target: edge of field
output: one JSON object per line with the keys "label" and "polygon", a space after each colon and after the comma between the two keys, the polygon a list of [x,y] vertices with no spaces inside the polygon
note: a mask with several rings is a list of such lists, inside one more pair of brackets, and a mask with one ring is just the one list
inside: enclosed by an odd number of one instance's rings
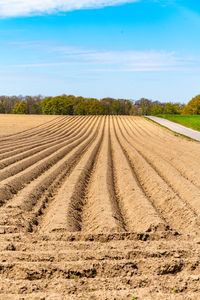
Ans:
{"label": "edge of field", "polygon": [[[158,114],[156,116],[170,121],[186,127],[200,132],[200,115],[183,115],[165,114]],[[196,120],[199,119],[199,124],[197,124]]]}
{"label": "edge of field", "polygon": [[157,125],[165,129],[166,129],[172,133],[176,136],[178,136],[188,140],[191,141],[195,142],[200,143],[200,141],[199,141],[188,136],[184,135],[172,130],[165,126],[160,124],[161,123],[158,123],[155,121],[144,116],[143,118],[151,122],[152,122]]}

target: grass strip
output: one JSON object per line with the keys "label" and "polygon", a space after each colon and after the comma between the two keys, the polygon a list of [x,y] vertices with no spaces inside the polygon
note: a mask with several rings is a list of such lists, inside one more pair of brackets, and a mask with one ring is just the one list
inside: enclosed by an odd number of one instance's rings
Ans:
{"label": "grass strip", "polygon": [[165,114],[160,114],[156,116],[159,117],[160,117],[171,121],[182,125],[195,130],[200,131],[200,115],[183,115]]}
{"label": "grass strip", "polygon": [[194,139],[188,136],[184,135],[172,130],[165,126],[160,124],[153,120],[146,117],[142,117],[151,122],[152,122],[157,125],[161,127],[166,129],[172,133],[176,136],[179,136],[188,140],[191,141],[199,143],[200,141]]}

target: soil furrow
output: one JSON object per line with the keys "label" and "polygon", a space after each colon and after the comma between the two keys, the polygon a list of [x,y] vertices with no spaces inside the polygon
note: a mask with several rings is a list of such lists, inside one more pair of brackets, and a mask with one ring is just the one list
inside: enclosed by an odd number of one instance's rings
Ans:
{"label": "soil furrow", "polygon": [[[191,209],[195,212],[197,216],[200,215],[200,201],[199,203],[200,195],[200,190],[187,179],[174,167],[166,161],[162,159],[162,157],[155,154],[151,151],[148,151],[146,147],[140,146],[139,143],[134,143],[134,147],[138,152],[147,162],[159,175],[170,187],[173,191],[179,195],[179,196],[186,204]],[[123,126],[127,131],[128,135],[132,138],[129,132],[127,127]],[[132,140],[131,138],[131,143],[133,143]],[[176,180],[173,179],[176,178]],[[184,191],[183,187],[184,185]]]}
{"label": "soil furrow", "polygon": [[131,126],[130,122],[127,122],[128,127],[129,127],[132,140],[144,148],[149,150],[149,151],[158,155],[167,162],[179,171],[184,178],[190,181],[199,188],[200,188],[199,178],[200,174],[200,173],[199,169],[196,169],[197,162],[194,159],[194,158],[188,155],[183,151],[180,153],[177,149],[177,144],[175,148],[172,143],[172,145],[167,146],[162,143],[164,142],[160,143],[159,142],[156,137],[152,140],[148,140],[148,145],[143,138],[142,140],[139,136],[136,136],[134,131],[133,130],[133,126]]}
{"label": "soil furrow", "polygon": [[[41,143],[47,140],[47,141],[51,138],[53,139],[55,137],[60,133],[59,127],[57,125],[57,134],[54,133],[51,137],[51,134],[46,138],[41,137],[38,135],[37,134],[32,137],[28,138],[28,137],[23,138],[19,140],[15,140],[15,139],[9,143],[7,142],[3,145],[1,145],[0,155],[4,155],[7,152],[12,151],[16,149],[18,150],[19,149],[25,147],[31,146],[37,143]],[[63,121],[65,124],[65,126],[67,125],[68,127],[68,122],[65,123],[63,119]]]}
{"label": "soil furrow", "polygon": [[[171,132],[168,130],[163,128],[157,124],[152,123],[149,119],[145,119],[145,123],[144,122],[145,127],[149,126],[149,130],[151,129],[153,133],[153,134],[152,138],[158,141],[161,145],[165,143],[166,147],[170,147],[175,144],[176,144],[176,151],[179,152],[181,156],[187,155],[188,156],[192,159],[197,161],[200,162],[199,154],[199,150],[200,146],[199,142],[193,141],[189,141],[185,138],[180,136],[175,133]],[[146,122],[149,123],[151,124],[146,124]]]}
{"label": "soil furrow", "polygon": [[57,128],[60,124],[64,124],[68,118],[66,117],[62,117],[58,120],[54,121],[54,123],[49,125],[48,122],[44,124],[44,128],[38,129],[40,130],[35,130],[31,131],[31,129],[29,129],[31,132],[25,134],[22,132],[21,136],[20,136],[16,138],[15,136],[5,141],[3,140],[1,140],[2,144],[6,144],[8,145],[14,143],[16,141],[20,142],[23,139],[33,139],[33,137],[37,136],[41,133],[43,133],[47,131],[51,131],[52,129]]}
{"label": "soil furrow", "polygon": [[13,134],[6,135],[1,138],[1,141],[8,140],[11,138],[12,140],[13,136],[15,139],[18,135],[23,134],[25,133],[36,129],[37,131],[37,128],[42,127],[48,125],[46,126],[51,126],[51,123],[53,123],[57,122],[60,118],[60,116],[58,116],[49,121],[45,122],[44,123],[34,127],[27,129],[23,131],[18,132]]}
{"label": "soil furrow", "polygon": [[37,135],[36,135],[30,139],[26,138],[21,141],[14,141],[13,144],[10,145],[6,144],[6,147],[1,147],[1,152],[0,150],[1,155],[5,155],[5,153],[10,151],[11,147],[13,152],[14,149],[18,149],[17,150],[21,148],[28,147],[32,146],[37,143],[42,143],[47,142],[50,140],[59,139],[57,138],[62,137],[62,135],[67,133],[67,130],[73,128],[73,123],[76,124],[76,121],[64,121],[63,119],[63,127],[62,131],[59,127],[60,126],[56,126],[56,130],[54,134],[50,132],[47,137],[41,137]]}
{"label": "soil furrow", "polygon": [[[0,166],[4,166],[5,167],[0,170],[0,180],[3,180],[20,172],[45,157],[60,149],[61,150],[64,146],[69,145],[71,141],[73,141],[75,137],[78,139],[85,130],[85,121],[84,124],[80,124],[80,125],[77,129],[76,127],[70,132],[68,136],[64,137],[61,138],[63,139],[58,140],[55,142],[51,142],[42,147],[37,148],[28,152],[29,153],[23,153],[21,154],[8,159],[3,160],[0,162]],[[91,120],[88,120],[87,124],[90,124]]]}
{"label": "soil furrow", "polygon": [[[47,202],[51,202],[52,199],[55,192],[59,187],[65,179],[72,171],[75,167],[78,162],[86,151],[90,144],[97,135],[97,127],[99,123],[97,122],[95,126],[91,129],[90,135],[86,138],[84,140],[79,146],[74,148],[71,152],[58,162],[47,171],[38,178],[34,180],[14,197],[6,206],[0,209],[0,214],[2,215],[1,224],[5,226],[5,225],[14,226],[18,226],[22,231],[23,229],[31,231],[34,225],[38,225],[37,217],[44,213]],[[10,213],[13,217],[10,221]],[[9,228],[6,229],[10,230]]]}
{"label": "soil furrow", "polygon": [[[118,138],[116,133],[116,129],[113,125],[113,119],[111,125],[111,133],[113,149],[114,162],[116,178],[116,184],[119,197],[120,201],[120,206],[126,221],[126,227],[131,231],[136,231],[140,232],[149,231],[160,229],[164,230],[168,226],[162,216],[159,216],[159,214],[153,206],[150,199],[148,199],[139,181],[121,144]],[[127,177],[129,179],[127,182]]]}
{"label": "soil furrow", "polygon": [[[171,132],[166,135],[162,131],[162,136],[159,136],[159,134],[155,135],[152,139],[148,139],[148,146],[152,144],[152,150],[157,151],[161,156],[164,149],[165,151],[170,150],[169,157],[171,156],[171,160],[176,160],[178,159],[187,164],[187,170],[191,169],[196,168],[196,163],[200,161],[199,156],[199,152],[200,144],[192,141],[190,142],[183,138],[174,136]],[[125,120],[131,125],[132,123],[131,129],[133,130],[135,126],[132,122],[131,120]],[[138,140],[146,140],[145,139],[145,137],[141,139],[141,135],[137,135]],[[172,138],[169,141],[168,134]],[[133,133],[135,137],[136,136],[134,131]],[[149,122],[147,121],[145,120],[145,122]],[[156,143],[156,148],[155,146]]]}
{"label": "soil furrow", "polygon": [[[39,139],[39,141],[36,137],[34,140],[34,142],[29,142],[21,145],[17,145],[10,150],[11,149],[10,146],[8,151],[6,150],[0,154],[0,157],[1,161],[7,158],[9,158],[14,156],[17,154],[22,154],[26,151],[34,149],[38,147],[48,145],[48,143],[55,142],[67,137],[74,132],[74,129],[79,126],[75,124],[77,123],[76,122],[71,124],[67,123],[65,129],[62,134],[59,129],[58,127],[57,135],[55,136],[40,140],[42,139]],[[84,121],[86,122],[87,120],[82,119],[82,121],[80,121],[80,126],[82,125]]]}
{"label": "soil furrow", "polygon": [[189,233],[193,230],[199,230],[198,219],[194,212],[188,208],[184,202],[180,199],[159,175],[148,163],[137,151],[134,146],[130,143],[125,130],[121,122],[118,125],[118,129],[117,131],[119,140],[120,140],[133,166],[141,185],[148,197],[149,197],[156,208],[164,218],[166,220],[170,227],[180,232],[185,232]]}
{"label": "soil furrow", "polygon": [[[159,126],[140,117],[124,116],[62,116],[58,117],[40,116],[2,116],[0,127],[6,132],[14,134],[1,137],[0,146],[0,179],[3,179],[0,185],[0,300],[28,299],[58,299],[114,299],[142,299],[157,300],[166,299],[195,300],[199,299],[200,239],[199,172],[199,144],[179,137]],[[15,133],[18,129],[22,130],[23,126],[30,129]],[[11,124],[16,124],[15,128],[11,129]],[[40,124],[44,120],[52,121]],[[17,124],[22,119],[24,124]],[[42,125],[29,128],[38,124]]]}
{"label": "soil furrow", "polygon": [[[65,149],[76,139],[78,139],[81,137],[85,130],[85,128],[83,128],[77,135],[75,131],[75,134],[66,141],[64,142],[58,143],[57,142],[55,146],[49,147],[46,149],[35,154],[30,157],[26,158],[21,161],[17,162],[14,164],[5,168],[2,170],[0,170],[0,180],[1,180],[3,184],[5,180],[10,178],[17,174],[24,171],[30,167],[35,167],[33,166],[38,164],[37,163],[41,164],[43,159],[47,160],[47,157],[52,158],[52,155],[59,155],[59,153],[65,153]],[[88,127],[91,122],[91,120],[90,120],[87,125]]]}
{"label": "soil furrow", "polygon": [[27,184],[31,182],[32,180],[37,178],[42,173],[47,170],[53,165],[61,159],[68,153],[81,143],[86,137],[90,135],[90,131],[88,128],[82,135],[79,139],[75,138],[74,137],[74,141],[71,142],[71,144],[67,146],[63,149],[59,150],[55,153],[51,154],[48,158],[45,158],[37,163],[16,175],[1,182],[0,187],[0,199],[1,205],[7,201],[9,199],[10,199],[20,190]]}
{"label": "soil furrow", "polygon": [[70,175],[65,181],[58,192],[53,202],[41,223],[41,232],[49,232],[57,230],[78,231],[81,229],[81,214],[85,192],[86,187],[89,176],[94,163],[95,158],[98,152],[99,147],[102,141],[103,133],[104,121],[102,120],[101,126],[98,132],[96,140],[90,147],[79,162],[76,167]]}
{"label": "soil furrow", "polygon": [[83,208],[82,216],[81,231],[98,232],[112,232],[125,231],[124,221],[119,208],[114,188],[112,158],[109,127],[110,127],[109,117],[106,118],[105,130],[103,140],[90,177],[90,180],[87,187],[87,191],[85,197],[85,204]]}

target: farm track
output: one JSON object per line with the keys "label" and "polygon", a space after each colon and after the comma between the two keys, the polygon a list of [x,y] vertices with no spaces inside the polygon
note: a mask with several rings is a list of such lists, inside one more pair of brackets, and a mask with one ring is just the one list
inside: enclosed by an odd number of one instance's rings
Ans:
{"label": "farm track", "polygon": [[0,299],[132,299],[133,295],[141,299],[198,299],[200,295],[200,222],[199,143],[186,140],[140,117],[60,116],[46,123],[18,133],[3,137],[0,141],[0,251],[1,255],[0,270]]}

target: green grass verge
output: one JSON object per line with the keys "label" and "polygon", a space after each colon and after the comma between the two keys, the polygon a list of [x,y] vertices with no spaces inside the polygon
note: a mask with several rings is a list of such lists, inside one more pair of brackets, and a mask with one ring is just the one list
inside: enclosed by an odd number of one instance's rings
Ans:
{"label": "green grass verge", "polygon": [[171,121],[182,125],[193,129],[199,131],[200,131],[200,115],[177,115],[159,114],[157,116]]}
{"label": "green grass verge", "polygon": [[199,141],[189,137],[189,136],[184,135],[174,131],[165,126],[162,125],[153,120],[146,117],[142,117],[148,121],[153,123],[156,124],[156,125],[161,127],[169,131],[175,135],[173,136],[177,136],[178,138],[178,136],[188,140],[191,141],[198,143],[200,143]]}

